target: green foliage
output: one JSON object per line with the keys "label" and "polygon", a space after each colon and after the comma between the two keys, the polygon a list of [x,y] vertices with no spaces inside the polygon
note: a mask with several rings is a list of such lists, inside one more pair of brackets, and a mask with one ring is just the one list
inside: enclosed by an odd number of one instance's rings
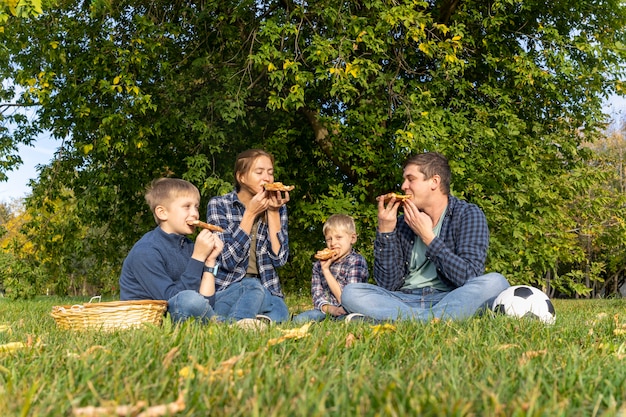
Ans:
{"label": "green foliage", "polygon": [[[370,260],[376,221],[374,202],[377,195],[399,189],[402,163],[410,153],[426,150],[443,152],[452,161],[454,194],[482,207],[492,231],[488,268],[502,272],[514,283],[534,283],[570,294],[582,294],[622,268],[598,252],[593,259],[577,234],[595,224],[594,243],[606,248],[620,240],[621,228],[600,227],[597,220],[609,213],[615,224],[623,224],[623,212],[606,210],[618,201],[604,198],[583,203],[596,183],[608,181],[610,171],[591,166],[595,153],[581,145],[601,137],[605,119],[600,107],[605,94],[623,91],[625,5],[619,0],[594,2],[485,1],[381,1],[349,2],[329,0],[315,2],[255,1],[234,2],[60,1],[45,7],[37,19],[11,18],[10,32],[0,33],[10,65],[0,68],[0,77],[11,80],[24,91],[16,104],[37,108],[37,121],[22,120],[11,132],[0,130],[0,174],[20,160],[14,159],[2,166],[3,149],[31,141],[36,133],[45,129],[62,142],[53,164],[43,168],[34,189],[31,211],[47,210],[70,189],[80,218],[75,226],[93,229],[94,240],[74,243],[88,232],[64,234],[64,245],[84,255],[90,249],[116,269],[129,246],[154,225],[143,199],[144,187],[157,176],[184,177],[200,187],[204,205],[210,197],[231,190],[234,156],[245,148],[262,147],[275,154],[277,179],[297,185],[289,204],[291,262],[280,272],[287,287],[302,288],[308,286],[312,254],[322,245],[321,222],[335,211],[355,215],[361,236],[357,247]],[[603,272],[585,273],[593,263],[610,267]],[[70,257],[60,257],[58,261],[68,273]]]}
{"label": "green foliage", "polygon": [[0,269],[2,272],[1,289],[3,294],[10,299],[29,299],[37,295],[42,293],[42,288],[41,283],[44,277],[44,270],[33,263],[21,259],[10,253],[0,253]]}

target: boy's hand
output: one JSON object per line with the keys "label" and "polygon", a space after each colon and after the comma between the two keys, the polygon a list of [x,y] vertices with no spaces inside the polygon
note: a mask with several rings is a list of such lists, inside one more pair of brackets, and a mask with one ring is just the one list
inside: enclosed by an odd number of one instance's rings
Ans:
{"label": "boy's hand", "polygon": [[320,265],[322,270],[329,270],[331,265],[334,263],[337,258],[338,254],[336,252],[332,257],[326,260],[320,260]]}
{"label": "boy's hand", "polygon": [[337,316],[341,316],[347,314],[346,310],[341,306],[337,306],[327,305],[328,307],[326,308],[327,314],[337,317]]}
{"label": "boy's hand", "polygon": [[[205,262],[210,254],[213,252],[216,246],[216,240],[220,242],[222,248],[223,244],[219,238],[211,232],[209,230],[203,229],[198,234],[195,241],[194,248],[192,255],[192,258],[200,261]],[[219,250],[221,251],[221,247]]]}
{"label": "boy's hand", "polygon": [[221,253],[223,249],[224,245],[223,241],[221,240],[217,234],[213,233],[212,235],[214,243],[214,246],[205,263],[210,267],[214,266],[218,257]]}

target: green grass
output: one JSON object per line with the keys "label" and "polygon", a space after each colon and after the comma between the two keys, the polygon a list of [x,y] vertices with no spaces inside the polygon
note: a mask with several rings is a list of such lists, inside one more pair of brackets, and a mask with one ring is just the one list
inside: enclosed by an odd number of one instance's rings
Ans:
{"label": "green grass", "polygon": [[[19,341],[31,346],[0,354],[0,408],[6,416],[72,415],[75,409],[91,406],[101,407],[147,403],[148,407],[172,403],[181,395],[186,408],[175,416],[371,416],[626,416],[626,333],[625,300],[556,300],[557,323],[549,327],[535,321],[496,317],[482,317],[459,322],[402,323],[378,327],[363,323],[321,322],[310,327],[306,337],[286,339],[276,344],[267,343],[284,335],[283,330],[299,328],[292,324],[278,325],[260,333],[219,325],[188,324],[176,327],[166,320],[163,326],[105,333],[96,331],[80,332],[58,330],[49,313],[53,305],[69,303],[67,299],[44,298],[33,301],[0,301],[0,345]],[[287,300],[290,306],[306,304],[305,300],[292,298]]]}

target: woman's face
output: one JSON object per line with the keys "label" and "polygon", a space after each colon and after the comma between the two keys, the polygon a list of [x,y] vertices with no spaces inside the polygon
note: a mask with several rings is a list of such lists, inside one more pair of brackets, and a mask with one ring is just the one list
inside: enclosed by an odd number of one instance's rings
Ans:
{"label": "woman's face", "polygon": [[252,195],[256,194],[263,190],[263,184],[274,182],[274,170],[272,162],[270,158],[266,156],[258,156],[252,163],[248,172],[239,175],[238,180],[242,190],[244,189]]}

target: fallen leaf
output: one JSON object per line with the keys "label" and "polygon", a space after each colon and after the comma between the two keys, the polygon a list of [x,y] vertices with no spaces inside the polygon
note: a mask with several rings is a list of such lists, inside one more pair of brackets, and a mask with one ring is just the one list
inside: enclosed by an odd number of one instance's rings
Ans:
{"label": "fallen leaf", "polygon": [[395,332],[396,330],[396,326],[392,324],[388,323],[384,323],[384,324],[375,325],[370,327],[373,329],[373,335],[376,336],[385,333],[391,332]]}
{"label": "fallen leaf", "polygon": [[26,343],[20,342],[10,342],[0,346],[0,353],[11,353],[16,351],[27,347]]}
{"label": "fallen leaf", "polygon": [[347,348],[351,348],[354,344],[356,342],[356,338],[353,333],[349,333],[346,337],[345,346]]}
{"label": "fallen leaf", "polygon": [[308,330],[311,325],[311,321],[299,328],[291,329],[280,329],[283,333],[282,337],[270,339],[267,343],[268,347],[282,342],[288,339],[299,339],[308,336]]}
{"label": "fallen leaf", "polygon": [[545,355],[547,353],[547,349],[543,349],[543,350],[534,351],[530,351],[524,352],[522,356],[519,361],[520,365],[524,365],[525,364],[533,358]]}
{"label": "fallen leaf", "polygon": [[134,405],[125,405],[97,407],[92,406],[77,408],[73,409],[73,415],[77,417],[88,417],[123,416],[150,417],[155,417],[168,416],[185,410],[186,406],[184,398],[184,393],[181,392],[176,401],[166,404],[152,406],[146,408],[147,402],[141,401]]}
{"label": "fallen leaf", "polygon": [[515,344],[504,344],[497,347],[497,350],[503,350],[515,347],[519,347],[519,345]]}
{"label": "fallen leaf", "polygon": [[174,359],[178,356],[180,348],[178,347],[174,347],[166,354],[162,362],[162,366],[166,369],[168,369]]}

